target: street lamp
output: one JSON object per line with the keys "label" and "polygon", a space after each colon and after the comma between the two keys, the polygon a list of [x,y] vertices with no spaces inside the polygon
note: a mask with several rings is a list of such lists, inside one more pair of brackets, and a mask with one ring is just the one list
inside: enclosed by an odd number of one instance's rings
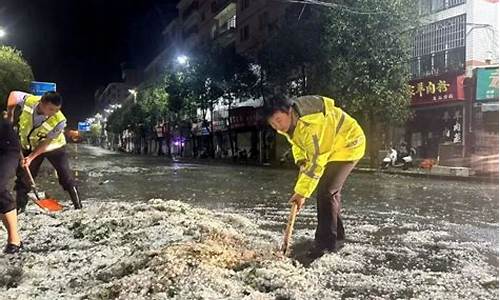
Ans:
{"label": "street lamp", "polygon": [[186,55],[179,55],[176,59],[179,64],[182,65],[186,65],[188,63],[189,59]]}
{"label": "street lamp", "polygon": [[0,28],[0,38],[4,38],[7,34],[5,30],[2,28]]}
{"label": "street lamp", "polygon": [[134,99],[134,103],[136,103],[137,91],[138,90],[133,89],[129,89],[128,92],[133,95]]}

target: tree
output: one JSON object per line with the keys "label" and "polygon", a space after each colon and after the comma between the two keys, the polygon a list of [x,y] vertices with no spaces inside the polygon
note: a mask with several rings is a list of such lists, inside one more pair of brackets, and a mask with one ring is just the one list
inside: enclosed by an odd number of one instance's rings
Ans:
{"label": "tree", "polygon": [[[235,52],[234,48],[230,47],[225,48],[221,48],[214,45],[210,45],[199,49],[193,53],[188,65],[169,75],[170,88],[169,93],[172,97],[174,93],[185,100],[184,107],[189,107],[194,104],[201,112],[204,117],[202,122],[209,134],[209,153],[214,156],[213,130],[214,110],[217,103],[221,102],[230,108],[238,100],[253,95],[257,84],[257,76],[253,71],[249,60]],[[205,121],[206,113],[210,113],[212,122]],[[230,133],[229,132],[231,148],[234,154],[234,144]]]}
{"label": "tree", "polygon": [[262,69],[262,93],[264,94],[267,89],[286,91],[289,95],[296,96],[311,93],[315,85],[311,80],[313,77],[314,65],[320,65],[324,62],[325,56],[321,46],[321,38],[323,27],[323,23],[320,17],[320,10],[324,8],[309,5],[305,6],[292,5],[286,11],[284,16],[278,24],[275,34],[269,39],[258,55],[258,61]]}
{"label": "tree", "polygon": [[[224,104],[228,106],[228,111],[231,111],[232,106],[239,100],[258,95],[257,89],[258,77],[252,68],[251,61],[235,52],[234,48],[215,48],[211,53],[210,59],[215,63],[213,69],[210,73],[210,81],[213,86],[213,89],[219,92]],[[231,122],[229,117],[228,122],[228,131],[231,150],[234,156],[237,149],[237,142],[231,130]],[[213,122],[213,107],[210,115]]]}
{"label": "tree", "polygon": [[10,47],[4,46],[0,46],[0,106],[3,108],[6,104],[6,100],[9,94],[13,90],[29,91],[29,86],[34,77],[31,68],[22,56],[21,52]]}
{"label": "tree", "polygon": [[141,109],[144,113],[145,117],[143,121],[144,125],[149,128],[153,127],[160,121],[165,119],[166,117],[168,105],[168,95],[162,82],[158,81],[148,86],[143,89],[139,90],[137,97],[137,102]]}
{"label": "tree", "polygon": [[403,124],[409,116],[409,108],[410,94],[408,88],[411,31],[417,26],[416,9],[414,1],[406,0],[382,0],[378,1],[362,0],[342,0],[330,5],[325,2],[321,5],[300,5],[288,10],[275,35],[259,55],[259,61],[264,71],[263,85],[271,85],[271,90],[277,88],[293,96],[305,94],[318,94],[333,97],[339,105],[358,118],[367,132],[369,151],[372,165],[376,165],[377,151],[379,147],[381,125],[390,126]]}
{"label": "tree", "polygon": [[377,152],[380,146],[380,124],[391,125],[403,124],[409,116],[409,102],[411,97],[408,85],[410,77],[409,63],[410,55],[411,29],[416,26],[416,10],[414,1],[408,0],[381,0],[377,1],[363,0],[344,0],[337,3],[342,6],[323,10],[324,34],[321,44],[328,58],[327,62],[317,67],[324,79],[318,89],[325,94],[335,96],[337,104],[347,109],[351,113],[364,116],[364,122],[367,128],[368,147],[372,166],[376,164]]}
{"label": "tree", "polygon": [[[192,93],[189,87],[188,83],[186,70],[180,71],[173,70],[166,73],[164,79],[165,90],[168,95],[167,110],[166,112],[168,117],[168,133],[166,139],[167,145],[170,145],[170,142],[172,129],[181,125],[182,121],[193,115]],[[170,147],[168,147],[168,154],[170,157]]]}

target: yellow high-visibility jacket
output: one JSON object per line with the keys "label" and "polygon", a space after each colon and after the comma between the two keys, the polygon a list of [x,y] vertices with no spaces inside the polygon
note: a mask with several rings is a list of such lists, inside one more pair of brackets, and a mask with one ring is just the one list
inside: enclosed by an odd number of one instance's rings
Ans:
{"label": "yellow high-visibility jacket", "polygon": [[[32,151],[47,138],[47,134],[57,126],[61,122],[66,120],[64,114],[60,111],[46,120],[38,127],[33,127],[33,116],[36,105],[40,102],[42,96],[35,96],[31,95],[26,98],[22,112],[19,118],[19,134],[21,145],[24,150]],[[45,151],[46,153],[62,147],[66,144],[65,134],[61,132],[57,137],[52,140]]]}
{"label": "yellow high-visibility jacket", "polygon": [[296,163],[305,162],[304,168],[300,173],[294,189],[296,193],[308,198],[313,193],[324,170],[327,163],[333,161],[356,161],[364,157],[366,141],[364,133],[357,121],[335,105],[334,100],[326,97],[318,96],[303,96],[294,100],[292,111],[298,119],[292,133],[278,132],[286,137],[291,144],[294,158]]}

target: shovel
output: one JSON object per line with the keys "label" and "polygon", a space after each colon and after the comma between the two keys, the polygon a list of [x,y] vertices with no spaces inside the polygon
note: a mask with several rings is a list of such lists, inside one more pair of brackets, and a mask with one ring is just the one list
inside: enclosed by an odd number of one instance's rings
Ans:
{"label": "shovel", "polygon": [[282,248],[281,248],[283,255],[287,255],[289,248],[290,241],[296,217],[298,208],[296,203],[293,203],[291,209],[290,214],[288,219],[288,223],[284,234],[284,238]]}
{"label": "shovel", "polygon": [[[41,199],[39,196],[34,179],[29,168],[30,167],[23,167],[26,172],[30,180],[31,186],[36,198],[36,200],[31,197],[30,198],[34,201],[36,205],[46,212],[57,212],[62,210],[63,206],[55,199],[51,198],[47,198]],[[21,159],[24,160],[24,156],[21,150]]]}

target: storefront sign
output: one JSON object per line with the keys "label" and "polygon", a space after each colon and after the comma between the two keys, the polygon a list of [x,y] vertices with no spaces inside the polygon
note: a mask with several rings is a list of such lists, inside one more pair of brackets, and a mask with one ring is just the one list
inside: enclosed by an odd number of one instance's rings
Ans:
{"label": "storefront sign", "polygon": [[411,105],[413,106],[439,104],[456,101],[462,101],[465,99],[463,85],[464,75],[442,75],[444,76],[430,77],[412,81],[411,80],[410,85],[412,97]]}
{"label": "storefront sign", "polygon": [[226,131],[228,127],[227,125],[228,119],[227,119],[228,114],[227,109],[225,110],[214,111],[213,116],[213,128],[214,132],[217,132]]}
{"label": "storefront sign", "polygon": [[245,128],[254,127],[257,125],[256,110],[254,107],[241,107],[235,108],[230,110],[229,114],[230,118],[230,123],[231,129]]}
{"label": "storefront sign", "polygon": [[476,101],[481,101],[497,99],[498,101],[499,95],[499,67],[493,68],[480,68],[476,69]]}

